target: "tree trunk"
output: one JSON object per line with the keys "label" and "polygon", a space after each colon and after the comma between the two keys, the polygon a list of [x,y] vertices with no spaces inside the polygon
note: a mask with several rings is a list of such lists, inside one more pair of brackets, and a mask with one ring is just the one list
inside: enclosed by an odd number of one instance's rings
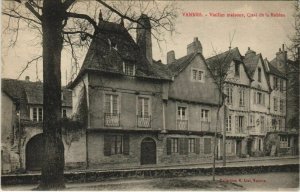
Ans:
{"label": "tree trunk", "polygon": [[44,0],[43,5],[42,27],[43,35],[43,113],[43,131],[44,149],[41,182],[38,188],[40,190],[56,190],[64,188],[64,148],[62,140],[61,127],[61,58],[62,44],[63,46],[62,29],[63,13],[60,0]]}
{"label": "tree trunk", "polygon": [[[222,154],[223,158],[223,166],[226,166],[226,128],[224,125],[223,132],[223,147],[222,145],[223,149],[223,156]],[[224,123],[225,125],[227,120],[228,122],[227,117],[228,119],[227,107],[228,106],[224,105]]]}

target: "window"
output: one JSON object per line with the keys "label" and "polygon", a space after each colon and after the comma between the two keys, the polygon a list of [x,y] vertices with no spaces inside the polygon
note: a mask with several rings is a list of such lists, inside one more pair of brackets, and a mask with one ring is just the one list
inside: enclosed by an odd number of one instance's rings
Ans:
{"label": "window", "polygon": [[237,122],[235,123],[237,124],[236,129],[237,132],[240,133],[242,132],[244,123],[244,116],[237,116],[236,119]]}
{"label": "window", "polygon": [[279,82],[280,82],[280,92],[283,92],[284,91],[283,84],[283,80],[281,78]]}
{"label": "window", "polygon": [[284,101],[281,99],[280,98],[280,102],[279,109],[280,107],[280,112],[283,112],[283,107],[284,109],[283,104],[284,106]]}
{"label": "window", "polygon": [[227,93],[227,99],[226,97],[227,103],[228,104],[232,104],[233,97],[232,94],[233,91],[231,87],[227,87],[226,89]]}
{"label": "window", "polygon": [[289,140],[288,136],[280,136],[280,148],[289,148],[290,146]]}
{"label": "window", "polygon": [[209,110],[203,109],[201,111],[201,121],[206,121],[206,122],[210,121],[209,116]]}
{"label": "window", "polygon": [[178,147],[178,138],[171,138],[171,153],[178,153],[179,152]]}
{"label": "window", "polygon": [[149,117],[150,115],[150,99],[145,97],[138,97],[138,116],[143,117]]}
{"label": "window", "polygon": [[277,111],[278,109],[278,103],[277,98],[274,97],[274,111]]}
{"label": "window", "polygon": [[234,146],[232,145],[234,144],[233,141],[234,140],[226,140],[226,153],[229,154],[234,152],[233,149]]}
{"label": "window", "polygon": [[278,130],[281,130],[282,122],[282,120],[280,119],[278,119],[278,124],[277,122]]}
{"label": "window", "polygon": [[273,88],[275,91],[278,87],[278,78],[277,77],[273,77]]}
{"label": "window", "polygon": [[239,103],[240,107],[245,106],[245,93],[244,89],[242,89],[240,90],[239,91],[240,98]]}
{"label": "window", "polygon": [[195,81],[204,82],[204,71],[203,70],[195,69],[193,67],[192,72],[192,81]]}
{"label": "window", "polygon": [[204,138],[204,154],[210,154],[212,152],[211,147],[211,138]]}
{"label": "window", "polygon": [[128,155],[129,153],[129,136],[127,135],[104,135],[104,155],[107,156],[111,155],[120,154]]}
{"label": "window", "polygon": [[240,65],[237,63],[235,63],[235,76],[240,76],[240,72],[239,67]]}
{"label": "window", "polygon": [[189,138],[188,141],[188,153],[195,153],[195,138]]}
{"label": "window", "polygon": [[177,118],[177,119],[182,120],[187,120],[187,116],[186,111],[187,111],[187,107],[178,107]]}
{"label": "window", "polygon": [[113,114],[114,115],[118,114],[118,95],[106,94],[105,97],[105,113]]}
{"label": "window", "polygon": [[258,67],[258,82],[261,82],[261,69],[262,68]]}
{"label": "window", "polygon": [[65,118],[67,117],[66,110],[67,109],[63,109],[62,112],[62,117]]}
{"label": "window", "polygon": [[265,120],[264,116],[261,116],[261,132],[264,133],[265,129]]}
{"label": "window", "polygon": [[232,116],[230,115],[228,115],[226,123],[226,131],[230,132],[232,128]]}
{"label": "window", "polygon": [[263,145],[262,138],[258,138],[258,149],[259,151],[263,151]]}
{"label": "window", "polygon": [[265,103],[265,94],[264,94],[260,92],[254,92],[254,103],[262,105],[266,104]]}
{"label": "window", "polygon": [[35,107],[33,107],[32,110],[32,116],[31,120],[39,122],[39,121],[43,121],[43,108]]}
{"label": "window", "polygon": [[134,76],[135,74],[135,65],[127,63],[123,63],[123,73],[124,71],[125,75]]}
{"label": "window", "polygon": [[253,126],[254,126],[254,115],[252,114],[251,113],[249,119],[250,117],[250,124],[248,125]]}
{"label": "window", "polygon": [[31,120],[35,121],[38,121],[37,112],[37,108],[33,108],[33,119]]}

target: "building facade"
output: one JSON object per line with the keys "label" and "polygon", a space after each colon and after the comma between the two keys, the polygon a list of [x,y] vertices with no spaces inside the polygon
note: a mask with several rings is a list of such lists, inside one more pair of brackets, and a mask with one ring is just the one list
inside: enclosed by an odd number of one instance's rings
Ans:
{"label": "building facade", "polygon": [[[170,52],[167,64],[152,60],[151,33],[149,33],[150,28],[137,30],[137,45],[122,24],[110,23],[100,19],[99,25],[100,29],[96,39],[92,42],[78,76],[69,86],[73,91],[73,114],[78,112],[79,103],[86,102],[88,107],[88,120],[86,126],[87,134],[86,138],[87,148],[86,152],[87,168],[120,167],[133,167],[143,165],[163,165],[205,162],[211,161],[213,154],[213,135],[216,128],[216,114],[218,102],[218,94],[215,84],[210,76],[210,72],[203,56],[201,44],[196,37],[193,42],[187,46],[187,55],[175,60],[175,51]],[[146,26],[150,24],[147,16],[141,16],[142,21]],[[108,43],[101,45],[99,41]],[[209,90],[203,91],[207,86]]]}
{"label": "building facade", "polygon": [[[43,110],[43,84],[40,82],[33,82],[28,79],[30,78],[26,76],[26,80],[2,79],[1,85],[2,85],[2,106],[1,137],[2,173],[18,172],[38,170],[41,168],[42,160],[42,154],[43,150],[41,146],[43,141],[42,134]],[[73,166],[74,162],[80,161],[81,154],[77,152],[80,147],[76,146],[80,140],[69,143],[69,139],[74,137],[64,135],[65,152],[66,166]],[[64,88],[62,90],[62,118],[65,119],[70,118],[72,114],[72,102],[71,91]]]}

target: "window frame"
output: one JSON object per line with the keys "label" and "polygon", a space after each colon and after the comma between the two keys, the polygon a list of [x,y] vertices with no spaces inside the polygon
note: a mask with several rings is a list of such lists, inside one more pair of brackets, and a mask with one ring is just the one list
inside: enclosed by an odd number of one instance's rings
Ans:
{"label": "window frame", "polygon": [[[194,82],[199,82],[204,83],[205,81],[205,70],[199,69],[201,68],[191,68],[191,81]],[[198,78],[201,77],[201,79]]]}
{"label": "window frame", "polygon": [[262,74],[262,70],[261,67],[258,67],[258,82],[262,82],[262,76],[261,78]]}
{"label": "window frame", "polygon": [[171,142],[171,151],[170,149],[171,154],[178,153],[179,153],[179,138],[170,138]]}
{"label": "window frame", "polygon": [[[177,105],[176,116],[176,120],[188,120],[188,106],[182,105]],[[184,112],[184,117],[186,118],[183,118],[183,109],[185,109]]]}
{"label": "window frame", "polygon": [[239,106],[241,107],[245,107],[245,89],[240,89],[239,92]]}
{"label": "window frame", "polygon": [[[151,110],[152,112],[151,108],[151,104],[152,102],[151,100],[151,96],[142,95],[138,95],[136,98],[136,115],[140,117],[147,118],[151,116],[152,115]],[[148,101],[148,116],[145,116],[145,102],[146,98]],[[139,109],[140,111],[139,102],[141,98],[142,100],[142,109],[141,113],[140,113]]]}
{"label": "window frame", "polygon": [[227,87],[226,88],[227,96],[226,101],[228,105],[232,105],[233,101],[233,93],[232,95],[233,91],[233,88],[229,86]]}
{"label": "window frame", "polygon": [[232,115],[228,115],[226,121],[226,130],[227,132],[231,132],[232,130]]}
{"label": "window frame", "polygon": [[[201,122],[211,122],[211,110],[206,108],[201,108],[201,115],[200,113],[201,117]],[[207,117],[203,118],[203,114],[205,114],[202,112],[206,112],[204,113],[207,114]]]}
{"label": "window frame", "polygon": [[188,153],[196,153],[196,139],[194,138],[188,138]]}
{"label": "window frame", "polygon": [[42,122],[43,120],[43,107],[33,106],[35,107],[30,107],[30,112],[31,118],[30,116],[31,121],[38,122]]}
{"label": "window frame", "polygon": [[[120,102],[121,104],[121,98],[120,94],[113,92],[104,92],[104,100],[103,104],[104,102],[104,108],[103,106],[104,113],[107,113],[117,115],[121,113],[120,110],[121,112],[120,108],[121,110]],[[106,100],[106,96],[110,95],[108,96],[110,96],[110,107],[109,111],[110,112],[106,111],[106,104],[107,104]],[[114,113],[114,108],[113,104],[114,106],[113,96],[116,96],[117,98],[117,102],[116,107],[117,113]]]}
{"label": "window frame", "polygon": [[[135,76],[136,73],[135,64],[131,64],[123,62],[123,73],[128,76]],[[130,69],[128,72],[129,67]]]}

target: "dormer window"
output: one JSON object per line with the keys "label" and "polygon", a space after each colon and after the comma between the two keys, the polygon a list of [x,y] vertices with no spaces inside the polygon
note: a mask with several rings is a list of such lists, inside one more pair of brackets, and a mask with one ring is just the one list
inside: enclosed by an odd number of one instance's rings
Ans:
{"label": "dormer window", "polygon": [[258,71],[258,82],[261,82],[261,68],[259,66]]}
{"label": "dormer window", "polygon": [[199,69],[193,68],[192,67],[191,76],[192,81],[204,82],[204,71]]}
{"label": "dormer window", "polygon": [[124,74],[130,76],[134,76],[135,74],[135,65],[134,64],[124,63],[123,64],[123,70]]}
{"label": "dormer window", "polygon": [[240,76],[240,72],[239,67],[240,65],[237,63],[235,63],[235,76],[239,76],[238,77]]}

